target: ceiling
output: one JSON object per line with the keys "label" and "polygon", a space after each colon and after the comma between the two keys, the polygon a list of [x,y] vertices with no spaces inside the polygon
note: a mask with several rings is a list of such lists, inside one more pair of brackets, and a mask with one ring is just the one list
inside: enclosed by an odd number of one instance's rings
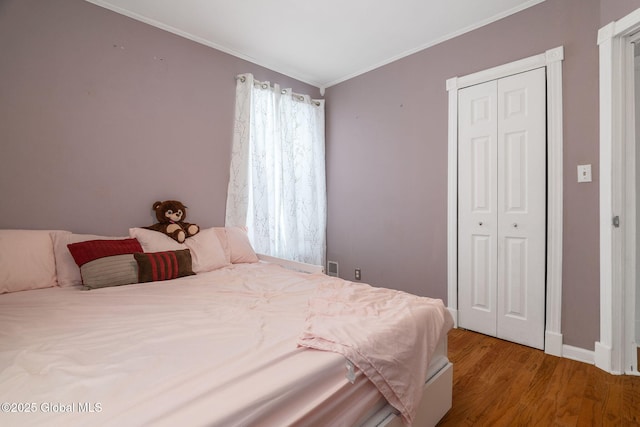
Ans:
{"label": "ceiling", "polygon": [[320,88],[331,86],[418,51],[540,3],[545,0],[321,0],[86,0],[98,5],[249,61]]}

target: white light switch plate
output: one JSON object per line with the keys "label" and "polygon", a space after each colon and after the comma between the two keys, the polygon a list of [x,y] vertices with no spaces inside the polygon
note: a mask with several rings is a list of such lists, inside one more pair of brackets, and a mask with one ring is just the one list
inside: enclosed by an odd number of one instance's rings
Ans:
{"label": "white light switch plate", "polygon": [[578,177],[578,181],[579,183],[584,182],[592,182],[591,164],[586,164],[588,165],[578,165],[577,167]]}

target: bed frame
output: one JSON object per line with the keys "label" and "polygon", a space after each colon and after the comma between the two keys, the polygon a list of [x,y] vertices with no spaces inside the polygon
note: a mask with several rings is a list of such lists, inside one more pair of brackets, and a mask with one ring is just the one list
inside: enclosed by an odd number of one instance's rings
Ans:
{"label": "bed frame", "polygon": [[[423,396],[417,413],[413,425],[421,427],[433,427],[442,419],[452,406],[453,365],[450,362],[424,384]],[[363,427],[405,427],[395,408],[388,404],[361,426]]]}

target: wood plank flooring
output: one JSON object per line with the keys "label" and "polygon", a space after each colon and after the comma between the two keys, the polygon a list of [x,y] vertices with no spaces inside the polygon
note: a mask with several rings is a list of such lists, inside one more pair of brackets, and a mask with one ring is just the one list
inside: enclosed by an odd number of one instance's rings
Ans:
{"label": "wood plank flooring", "polygon": [[640,426],[640,377],[611,375],[589,364],[547,355],[541,351],[461,329],[454,329],[449,334],[449,359],[454,363],[453,396],[453,407],[437,426]]}

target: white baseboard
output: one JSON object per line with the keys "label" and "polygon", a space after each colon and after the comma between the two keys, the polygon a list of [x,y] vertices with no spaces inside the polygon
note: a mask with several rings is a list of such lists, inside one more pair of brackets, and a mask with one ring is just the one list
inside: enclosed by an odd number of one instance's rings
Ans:
{"label": "white baseboard", "polygon": [[594,360],[597,367],[605,371],[610,372],[612,371],[612,351],[611,347],[605,345],[598,341],[595,344],[595,355]]}
{"label": "white baseboard", "polygon": [[[585,349],[568,345],[562,344],[563,335],[555,332],[545,331],[545,353],[554,356],[561,357],[589,364],[594,365],[610,373],[610,362],[611,353],[609,349],[597,342],[595,351]],[[448,309],[457,321],[457,309],[448,308]],[[603,359],[599,366],[599,357]]]}
{"label": "white baseboard", "polygon": [[457,328],[458,326],[458,313],[457,309],[451,308],[452,307],[447,307],[448,310],[452,316],[454,321],[454,328]]}
{"label": "white baseboard", "polygon": [[575,347],[568,345],[562,345],[562,357],[573,360],[590,364],[592,365],[595,364],[595,355],[594,351],[588,350],[581,348]]}
{"label": "white baseboard", "polygon": [[559,357],[563,357],[563,335],[555,332],[549,331],[545,331],[545,353],[551,355]]}

